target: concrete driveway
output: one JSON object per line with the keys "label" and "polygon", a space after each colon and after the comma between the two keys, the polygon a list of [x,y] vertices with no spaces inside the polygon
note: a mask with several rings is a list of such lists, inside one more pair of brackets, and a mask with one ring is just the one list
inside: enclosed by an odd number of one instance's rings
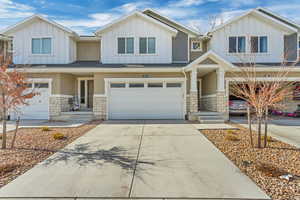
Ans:
{"label": "concrete driveway", "polygon": [[[300,119],[298,118],[285,118],[283,119],[274,119],[270,120],[270,122],[268,126],[269,132],[270,135],[276,139],[284,142],[291,145],[296,146],[294,147],[300,148]],[[247,120],[243,117],[232,117],[231,120],[233,122],[238,123],[247,127]]]}
{"label": "concrete driveway", "polygon": [[26,173],[2,188],[0,192],[0,197],[18,197],[25,199],[24,197],[47,197],[83,199],[90,197],[106,199],[115,198],[125,199],[132,198],[163,199],[174,198],[181,199],[194,198],[198,199],[205,198],[219,199],[224,198],[251,199],[270,199],[267,195],[236,167],[203,136],[194,126],[183,121],[108,121],[98,126],[85,135],[81,137],[60,152],[55,154]]}

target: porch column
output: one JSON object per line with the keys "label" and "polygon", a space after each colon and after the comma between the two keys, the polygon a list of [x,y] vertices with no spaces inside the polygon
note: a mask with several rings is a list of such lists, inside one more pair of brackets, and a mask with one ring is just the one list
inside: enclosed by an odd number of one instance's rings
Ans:
{"label": "porch column", "polygon": [[225,88],[225,73],[224,69],[218,69],[217,72],[217,106],[217,112],[220,112],[224,114],[225,115],[227,115],[227,110],[228,104],[227,99],[226,95],[227,96]]}
{"label": "porch column", "polygon": [[197,69],[193,69],[191,73],[191,77],[190,82],[191,80],[190,87],[190,111],[191,113],[198,112],[198,97],[197,80]]}

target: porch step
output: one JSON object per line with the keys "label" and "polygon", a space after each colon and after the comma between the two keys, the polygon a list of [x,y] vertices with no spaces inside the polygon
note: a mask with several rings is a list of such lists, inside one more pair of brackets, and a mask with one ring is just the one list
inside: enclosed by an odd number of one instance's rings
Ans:
{"label": "porch step", "polygon": [[94,117],[93,112],[85,111],[77,111],[75,112],[62,112],[60,116],[56,116],[55,119],[55,120],[70,121],[81,122],[90,121],[94,119]]}
{"label": "porch step", "polygon": [[197,113],[192,114],[197,117],[197,121],[198,121],[203,124],[209,124],[220,123],[224,123],[225,121],[223,114],[218,112],[208,111],[201,111]]}

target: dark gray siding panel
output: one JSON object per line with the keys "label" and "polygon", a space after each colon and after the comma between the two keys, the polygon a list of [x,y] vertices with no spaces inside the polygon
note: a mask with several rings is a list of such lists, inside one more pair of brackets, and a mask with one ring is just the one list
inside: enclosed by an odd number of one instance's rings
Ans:
{"label": "dark gray siding panel", "polygon": [[296,61],[297,59],[297,33],[292,34],[287,36],[284,36],[284,52],[285,58],[289,61]]}
{"label": "dark gray siding panel", "polygon": [[[190,52],[190,61],[196,60],[197,58],[203,55],[203,54],[207,52],[207,42],[204,42],[203,40],[202,45],[202,51],[198,51],[194,52],[196,51],[191,51],[191,49],[189,50]],[[193,39],[190,39],[190,47],[192,44]]]}
{"label": "dark gray siding panel", "polygon": [[172,57],[173,62],[188,62],[188,36],[187,34],[180,31],[179,30],[175,38],[173,38],[172,45]]}

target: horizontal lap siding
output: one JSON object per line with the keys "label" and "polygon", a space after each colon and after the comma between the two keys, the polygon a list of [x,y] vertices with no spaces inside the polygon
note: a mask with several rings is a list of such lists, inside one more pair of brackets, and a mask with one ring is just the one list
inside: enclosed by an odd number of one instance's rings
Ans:
{"label": "horizontal lap siding", "polygon": [[[19,30],[13,34],[14,40],[13,38],[14,58],[14,63],[19,64],[63,64],[68,63],[75,58],[70,59],[70,57],[68,49],[70,48],[69,44],[69,35],[64,31],[48,23],[41,20],[37,20],[32,23]],[[52,55],[31,55],[31,39],[37,37],[35,38],[44,37],[52,37]]]}
{"label": "horizontal lap siding", "polygon": [[[131,17],[131,18],[120,24],[113,26],[112,28],[102,35],[101,42],[102,40],[101,49],[101,59],[102,63],[172,63],[172,37],[171,33],[167,31],[163,28],[153,23],[139,17]],[[139,55],[139,37],[156,37],[156,55]],[[134,54],[130,55],[117,55],[117,37],[134,37]]]}

